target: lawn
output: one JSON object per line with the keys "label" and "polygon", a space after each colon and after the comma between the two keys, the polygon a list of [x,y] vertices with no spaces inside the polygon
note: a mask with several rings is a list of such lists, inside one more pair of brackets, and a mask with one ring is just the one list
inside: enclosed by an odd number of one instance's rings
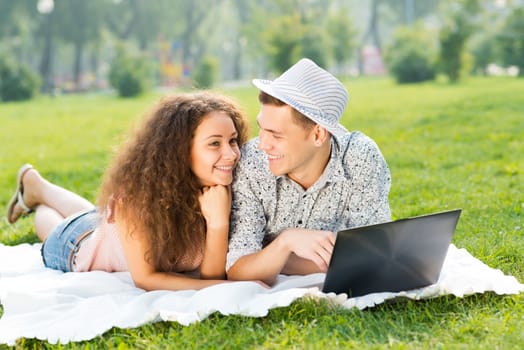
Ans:
{"label": "lawn", "polygon": [[[367,79],[346,80],[350,93],[350,102],[342,122],[349,130],[360,130],[375,139],[389,164],[392,175],[390,202],[393,216],[398,218],[455,208],[464,209],[452,242],[459,248],[464,248],[490,266],[524,281],[524,80],[509,78],[470,78],[456,85],[441,83],[399,86],[387,79]],[[461,298],[450,296],[423,301],[409,301],[385,304],[364,311],[346,310],[317,301],[301,300],[286,308],[274,309],[265,318],[213,315],[200,323],[187,327],[171,322],[160,322],[133,329],[113,329],[90,341],[63,345],[59,348],[223,348],[230,349],[263,348],[331,349],[335,348],[450,349],[519,349],[524,347],[524,293],[514,296],[503,296],[487,293]],[[151,94],[137,99],[123,100],[111,95],[41,97],[32,102],[0,104],[0,241],[6,244],[36,242],[30,220],[20,220],[16,225],[8,226],[3,219],[7,202],[14,188],[16,171],[23,162],[30,162],[51,180],[94,201],[100,178],[115,146],[138,118],[158,96]],[[258,108],[255,88],[222,89],[239,101],[252,121],[252,135],[256,134],[255,118]],[[54,348],[46,342],[27,339],[18,342],[20,348]]]}

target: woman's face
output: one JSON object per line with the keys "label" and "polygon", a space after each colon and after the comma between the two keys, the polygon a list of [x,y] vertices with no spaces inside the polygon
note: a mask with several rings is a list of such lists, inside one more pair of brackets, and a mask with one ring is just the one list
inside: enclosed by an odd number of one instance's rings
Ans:
{"label": "woman's face", "polygon": [[225,112],[210,112],[204,117],[195,132],[191,149],[191,169],[200,182],[201,186],[230,185],[233,179],[233,171],[240,157],[240,152],[238,142],[238,133],[231,118]]}

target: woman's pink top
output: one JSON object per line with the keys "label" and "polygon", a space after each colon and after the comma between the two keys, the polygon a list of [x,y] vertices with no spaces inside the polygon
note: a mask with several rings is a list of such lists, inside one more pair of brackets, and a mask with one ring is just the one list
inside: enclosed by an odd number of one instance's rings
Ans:
{"label": "woman's pink top", "polygon": [[104,217],[101,223],[89,237],[81,245],[76,255],[74,263],[74,272],[82,272],[96,270],[100,270],[110,272],[114,272],[129,271],[117,230],[116,225],[108,222],[107,217]]}

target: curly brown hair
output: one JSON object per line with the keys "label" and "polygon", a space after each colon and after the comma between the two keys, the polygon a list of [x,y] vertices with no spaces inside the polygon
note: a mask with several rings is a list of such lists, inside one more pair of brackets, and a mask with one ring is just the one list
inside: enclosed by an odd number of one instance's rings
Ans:
{"label": "curly brown hair", "polygon": [[176,272],[176,266],[185,259],[202,252],[205,239],[205,221],[201,212],[198,200],[198,193],[201,187],[191,169],[190,152],[196,128],[207,114],[214,111],[221,111],[230,116],[238,133],[238,142],[240,146],[247,141],[248,132],[244,114],[233,100],[219,94],[210,92],[198,92],[164,97],[150,111],[130,139],[122,145],[106,172],[101,186],[97,203],[100,209],[106,208],[111,197],[123,204],[118,206],[119,213],[132,229],[139,228],[148,234],[150,246],[145,258],[153,264],[158,271]]}

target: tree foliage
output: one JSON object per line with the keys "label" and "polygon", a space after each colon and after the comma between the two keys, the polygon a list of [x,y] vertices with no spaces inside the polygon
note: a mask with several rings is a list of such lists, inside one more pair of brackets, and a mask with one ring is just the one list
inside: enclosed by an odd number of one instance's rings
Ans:
{"label": "tree foliage", "polygon": [[[307,57],[338,74],[353,68],[360,56],[357,47],[372,43],[380,50],[393,40],[392,29],[401,24],[413,25],[417,19],[424,19],[439,30],[440,54],[440,70],[453,81],[457,80],[464,69],[464,59],[470,38],[477,36],[476,25],[478,8],[504,19],[510,8],[496,9],[492,1],[482,0],[364,0],[201,0],[197,1],[181,0],[54,0],[54,7],[51,12],[42,13],[37,10],[38,0],[0,0],[0,48],[40,73],[44,91],[54,91],[54,84],[81,89],[89,89],[91,85],[104,86],[107,80],[107,63],[115,54],[117,43],[125,41],[130,46],[154,59],[162,83],[176,84],[186,82],[188,76],[195,76],[198,62],[209,56],[215,57],[218,62],[217,75],[225,79],[247,79],[259,74],[280,73],[302,57]],[[519,26],[518,11],[514,11],[500,35],[491,40],[501,44],[495,50],[481,42],[474,50],[477,65],[486,66],[488,52],[492,60],[521,67],[519,49],[522,30]],[[438,4],[443,5],[439,23],[434,15]],[[419,51],[410,54],[410,59],[422,60]]]}
{"label": "tree foliage", "polygon": [[132,97],[140,94],[147,90],[150,84],[151,67],[146,57],[141,54],[131,54],[126,47],[120,47],[118,53],[112,62],[109,74],[109,80],[112,87],[116,89],[120,97]]}
{"label": "tree foliage", "polygon": [[0,56],[0,100],[5,101],[18,101],[30,99],[37,93],[40,82],[38,76],[30,70],[30,68],[23,64],[15,61],[5,56]]}
{"label": "tree foliage", "polygon": [[508,65],[516,65],[519,69],[519,76],[524,76],[524,8],[516,8],[507,19],[498,37],[498,44],[500,48],[501,56],[504,63]]}
{"label": "tree foliage", "polygon": [[430,14],[435,11],[439,4],[440,0],[426,0],[422,1],[410,0],[390,0],[382,2],[385,5],[395,13],[396,17],[402,20],[403,24],[407,26],[413,24],[418,20]]}
{"label": "tree foliage", "polygon": [[324,1],[314,0],[309,2],[297,1],[286,1],[276,2],[274,6],[278,5],[275,10],[281,13],[292,13],[272,18],[269,24],[263,30],[262,40],[267,43],[265,50],[272,70],[276,72],[283,72],[303,56],[311,59],[321,66],[328,67],[334,62],[337,66],[341,66],[349,61],[354,55],[356,44],[356,34],[348,7],[336,1]]}
{"label": "tree foliage", "polygon": [[353,58],[357,44],[357,31],[352,22],[350,15],[350,10],[345,7],[333,11],[328,14],[328,20],[327,27],[329,36],[331,39],[333,56],[335,63],[339,66],[343,65]]}
{"label": "tree foliage", "polygon": [[486,74],[486,69],[489,64],[497,61],[497,42],[494,34],[488,34],[480,37],[473,43],[471,51],[474,60],[473,65],[473,69],[475,73],[480,74]]}
{"label": "tree foliage", "polygon": [[217,77],[218,68],[218,64],[217,59],[213,57],[208,56],[203,58],[194,71],[193,78],[195,84],[197,88],[206,89],[211,88],[215,84]]}
{"label": "tree foliage", "polygon": [[55,14],[54,18],[58,23],[58,32],[63,40],[73,46],[74,53],[73,68],[73,81],[76,89],[80,89],[81,77],[83,70],[83,57],[86,50],[86,46],[90,43],[100,40],[101,34],[101,14],[103,10],[100,0],[81,1],[75,0],[63,0],[59,1],[55,1],[55,6],[54,10]]}
{"label": "tree foliage", "polygon": [[386,51],[386,62],[391,73],[399,83],[412,83],[425,81],[434,79],[435,75],[435,51],[431,43],[431,35],[420,24],[413,27],[401,27],[396,32],[393,41]]}
{"label": "tree foliage", "polygon": [[459,80],[462,68],[465,46],[467,41],[475,29],[475,14],[480,10],[479,0],[461,0],[459,1],[449,1],[444,10],[444,23],[439,33],[440,49],[440,66],[443,73],[449,78],[450,82],[455,82]]}
{"label": "tree foliage", "polygon": [[270,65],[275,72],[280,73],[284,71],[296,62],[300,56],[301,50],[300,44],[301,45],[303,26],[300,21],[300,18],[296,15],[289,16],[281,17],[272,20],[268,29],[266,32],[268,47],[268,53]]}

